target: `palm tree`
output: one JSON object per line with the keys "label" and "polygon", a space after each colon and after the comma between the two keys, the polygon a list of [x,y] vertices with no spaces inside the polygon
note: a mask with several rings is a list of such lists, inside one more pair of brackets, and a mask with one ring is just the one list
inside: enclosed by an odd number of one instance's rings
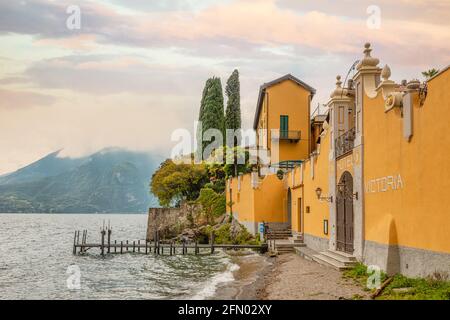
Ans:
{"label": "palm tree", "polygon": [[431,79],[433,77],[440,72],[438,71],[440,70],[433,68],[431,69],[430,69],[426,71],[422,72],[422,74],[426,79],[427,80]]}

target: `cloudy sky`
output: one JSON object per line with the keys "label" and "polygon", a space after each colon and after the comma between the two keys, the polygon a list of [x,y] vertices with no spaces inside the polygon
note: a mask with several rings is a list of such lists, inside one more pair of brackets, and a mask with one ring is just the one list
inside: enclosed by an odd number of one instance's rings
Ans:
{"label": "cloudy sky", "polygon": [[[221,77],[223,84],[235,67],[241,72],[242,111],[244,127],[251,127],[258,89],[261,84],[288,73],[292,73],[318,90],[314,103],[325,103],[339,73],[345,76],[353,62],[361,57],[364,43],[370,41],[374,50],[372,54],[391,66],[394,80],[420,78],[420,72],[432,67],[441,68],[450,62],[450,0],[351,1],[343,0],[96,0],[0,0],[0,174],[12,171],[62,147],[66,156],[85,155],[108,146],[125,147],[134,150],[146,150],[168,155],[174,143],[170,139],[172,131],[177,128],[192,129],[197,116],[201,92],[206,79],[214,75]],[[67,29],[68,7],[77,5],[81,11],[81,29]],[[380,15],[380,28],[369,28],[378,11],[369,5],[377,5]]]}

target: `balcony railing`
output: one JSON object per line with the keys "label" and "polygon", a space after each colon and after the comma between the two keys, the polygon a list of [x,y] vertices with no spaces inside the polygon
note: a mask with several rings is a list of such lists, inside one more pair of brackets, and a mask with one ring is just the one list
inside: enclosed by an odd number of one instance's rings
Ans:
{"label": "balcony railing", "polygon": [[285,131],[281,131],[280,129],[279,133],[271,135],[274,140],[287,140],[292,142],[296,142],[300,140],[301,138],[301,131],[295,130]]}
{"label": "balcony railing", "polygon": [[354,148],[355,132],[355,128],[351,129],[335,139],[335,144],[336,158],[337,158],[349,152]]}

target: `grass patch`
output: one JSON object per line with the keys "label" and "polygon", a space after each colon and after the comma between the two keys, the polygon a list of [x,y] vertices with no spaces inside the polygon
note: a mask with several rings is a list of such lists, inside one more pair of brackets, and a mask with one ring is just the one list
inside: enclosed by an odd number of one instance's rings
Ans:
{"label": "grass patch", "polygon": [[[436,273],[428,278],[411,278],[398,274],[394,276],[392,281],[376,299],[385,300],[450,300],[450,282],[447,275]],[[343,276],[347,279],[352,279],[367,291],[374,291],[367,288],[367,282],[369,275],[367,272],[367,266],[361,263],[359,263],[351,269],[344,271]],[[381,274],[381,284],[387,279],[387,275],[383,272]]]}
{"label": "grass patch", "polygon": [[[354,267],[345,271],[344,272],[344,278],[348,279],[352,279],[357,283],[363,287],[365,291],[373,291],[367,287],[367,281],[370,275],[367,270],[367,266],[363,264],[358,262]],[[381,283],[385,281],[387,279],[387,275],[383,272],[381,272]]]}
{"label": "grass patch", "polygon": [[[438,279],[434,277],[420,278],[409,278],[402,275],[395,275],[393,280],[385,289],[378,299],[391,300],[450,300],[450,281],[446,280]],[[404,290],[404,292],[402,288],[408,288]],[[395,290],[400,289],[401,291]]]}

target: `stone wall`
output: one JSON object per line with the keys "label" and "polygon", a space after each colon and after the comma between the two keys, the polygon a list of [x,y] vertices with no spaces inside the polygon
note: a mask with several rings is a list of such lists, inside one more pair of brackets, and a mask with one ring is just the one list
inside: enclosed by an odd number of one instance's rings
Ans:
{"label": "stone wall", "polygon": [[177,228],[182,226],[186,227],[190,225],[188,217],[190,213],[194,218],[199,209],[198,205],[183,204],[178,208],[150,208],[148,214],[147,235],[146,237],[147,241],[152,241],[154,238],[155,231],[159,231],[161,239],[168,236],[173,236],[173,232],[175,232]]}

